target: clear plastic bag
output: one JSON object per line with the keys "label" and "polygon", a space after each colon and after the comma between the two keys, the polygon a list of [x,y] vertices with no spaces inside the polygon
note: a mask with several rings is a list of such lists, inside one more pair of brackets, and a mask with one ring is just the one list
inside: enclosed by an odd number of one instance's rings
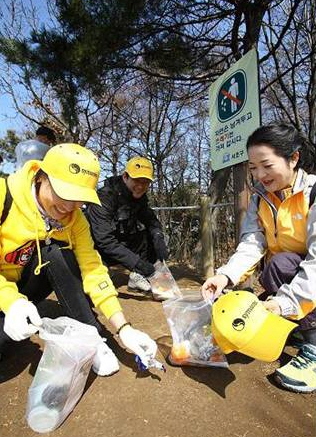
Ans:
{"label": "clear plastic bag", "polygon": [[24,164],[26,162],[34,159],[38,160],[42,160],[46,154],[49,148],[50,147],[46,144],[34,139],[29,139],[31,140],[26,140],[18,143],[15,149],[16,159],[17,160],[16,165],[17,169],[21,168]]}
{"label": "clear plastic bag", "polygon": [[39,363],[32,383],[29,389],[26,415],[28,424],[34,431],[41,433],[53,431],[66,419],[82,395],[97,347],[102,341],[96,328],[67,317],[60,317],[56,319],[43,318],[43,324],[39,333],[40,337],[45,340],[44,352]]}
{"label": "clear plastic bag", "polygon": [[165,262],[157,261],[154,266],[155,266],[155,271],[148,279],[150,283],[154,299],[161,301],[179,296],[182,296],[181,292],[166,263]]}
{"label": "clear plastic bag", "polygon": [[171,364],[178,365],[207,366],[228,367],[227,359],[218,346],[214,344],[212,335],[210,330],[211,320],[211,303],[203,300],[199,294],[183,291],[184,296],[168,300],[163,303],[163,307],[171,333],[173,341],[172,348],[168,358]]}

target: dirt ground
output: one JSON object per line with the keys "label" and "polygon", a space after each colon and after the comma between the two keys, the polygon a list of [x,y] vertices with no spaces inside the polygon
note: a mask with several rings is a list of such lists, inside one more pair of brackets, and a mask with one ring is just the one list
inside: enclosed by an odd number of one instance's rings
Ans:
{"label": "dirt ground", "polygon": [[[229,368],[172,367],[167,363],[167,373],[158,370],[138,372],[132,356],[123,350],[112,335],[109,342],[121,362],[120,372],[108,378],[97,377],[90,371],[86,388],[82,398],[65,422],[56,431],[46,434],[56,437],[75,437],[79,436],[94,437],[195,437],[199,436],[218,437],[316,437],[316,427],[315,394],[297,394],[288,392],[278,387],[273,381],[272,374],[279,365],[286,363],[296,351],[287,346],[278,363],[267,363],[256,361],[236,353],[228,355]],[[34,335],[31,341],[27,340],[14,347],[10,347],[0,363],[0,394],[1,398],[0,437],[17,436],[29,437],[38,435],[29,428],[25,419],[27,392],[41,355],[42,342]],[[158,359],[165,362],[171,346],[171,339],[161,303],[126,291],[127,275],[119,272],[114,278],[120,293],[120,300],[128,319],[132,321],[134,326],[147,332],[159,343]],[[198,290],[202,281],[190,268],[173,266],[172,271],[181,289]],[[53,299],[45,302],[44,309],[51,316],[56,315],[57,304]]]}

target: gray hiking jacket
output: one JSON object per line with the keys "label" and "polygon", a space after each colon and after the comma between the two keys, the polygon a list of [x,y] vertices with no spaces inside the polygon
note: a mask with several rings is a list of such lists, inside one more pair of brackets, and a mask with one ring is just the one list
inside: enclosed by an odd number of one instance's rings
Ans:
{"label": "gray hiking jacket", "polygon": [[[303,170],[299,169],[290,198],[291,202],[287,202],[287,212],[292,215],[291,219],[305,219],[306,221],[306,257],[300,264],[300,269],[293,279],[290,284],[283,284],[279,289],[274,299],[278,302],[283,316],[295,319],[300,319],[313,310],[316,306],[316,201],[310,207],[306,219],[296,213],[295,206],[294,198],[297,193],[303,193],[303,199],[309,204],[311,190],[316,181],[316,176],[307,174]],[[271,202],[267,197],[267,193],[260,183],[254,189],[254,193],[251,197],[250,204],[243,222],[240,241],[235,252],[226,264],[219,268],[216,273],[226,275],[234,285],[238,284],[243,276],[256,265],[267,253],[269,249],[267,242],[265,230],[262,225],[258,213],[260,200],[268,203],[273,212],[276,238],[278,231],[278,224],[277,220],[278,212]]]}

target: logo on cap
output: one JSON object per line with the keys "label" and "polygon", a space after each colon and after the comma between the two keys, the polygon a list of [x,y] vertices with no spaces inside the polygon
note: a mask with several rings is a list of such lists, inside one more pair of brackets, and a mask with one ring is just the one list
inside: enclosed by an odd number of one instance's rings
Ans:
{"label": "logo on cap", "polygon": [[144,168],[142,169],[147,169],[151,171],[152,169],[149,165],[136,163],[135,166],[135,168],[139,169]]}
{"label": "logo on cap", "polygon": [[74,174],[78,174],[80,171],[80,166],[77,164],[73,163],[69,165],[69,171]]}
{"label": "logo on cap", "polygon": [[80,171],[84,174],[86,174],[95,178],[98,178],[98,174],[94,172],[87,169],[83,169]]}
{"label": "logo on cap", "polygon": [[232,323],[232,327],[237,331],[242,331],[245,327],[245,322],[244,320],[240,318],[235,318],[237,319],[234,319]]}
{"label": "logo on cap", "polygon": [[91,171],[87,169],[82,168],[81,169],[79,165],[75,163],[71,163],[69,166],[69,171],[73,174],[79,174],[80,172],[84,174],[86,174],[95,178],[98,178],[98,174],[95,172]]}

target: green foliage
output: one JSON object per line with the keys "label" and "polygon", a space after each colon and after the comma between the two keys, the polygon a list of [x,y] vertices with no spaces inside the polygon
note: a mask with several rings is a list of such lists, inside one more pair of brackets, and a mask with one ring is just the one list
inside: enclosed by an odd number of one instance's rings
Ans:
{"label": "green foliage", "polygon": [[[1,157],[4,163],[7,162],[14,162],[15,160],[15,148],[17,144],[21,141],[21,138],[19,138],[14,130],[7,130],[7,132],[4,138],[0,138],[0,143]],[[6,176],[5,172],[0,171],[0,177]]]}
{"label": "green foliage", "polygon": [[33,34],[33,42],[39,45],[37,49],[42,58],[50,60],[50,57],[54,57],[54,64],[56,69],[56,58],[60,58],[60,64],[57,62],[57,70],[61,66],[76,78],[78,87],[92,87],[95,93],[100,92],[100,84],[112,68],[123,68],[126,62],[127,50],[133,42],[133,37],[138,33],[137,26],[138,20],[146,2],[137,0],[132,2],[120,0],[116,1],[70,0],[58,0],[56,4],[58,9],[58,20],[61,26],[60,31],[43,31],[37,35]]}
{"label": "green foliage", "polygon": [[[0,52],[9,63],[20,66],[25,84],[30,84],[32,80],[39,81],[53,89],[61,105],[63,119],[72,134],[78,129],[82,102],[92,99],[97,105],[103,102],[102,96],[108,95],[109,90],[118,89],[126,79],[126,74],[130,71],[147,68],[158,73],[164,72],[168,75],[191,74],[209,67],[209,46],[205,52],[205,42],[198,43],[200,32],[205,33],[201,27],[199,15],[209,14],[213,7],[203,2],[158,0],[98,0],[56,0],[54,13],[57,25],[52,28],[45,26],[33,29],[28,37],[22,40],[0,37]],[[188,24],[191,19],[195,24]]]}
{"label": "green foliage", "polygon": [[26,41],[21,41],[15,40],[11,38],[0,37],[0,51],[6,58],[7,62],[22,66],[24,63],[28,56],[28,49]]}
{"label": "green foliage", "polygon": [[[53,86],[60,98],[66,93],[72,94],[74,100],[69,106],[75,106],[75,99],[78,95],[78,88],[93,88],[95,93],[100,92],[101,83],[113,69],[124,69],[133,65],[141,54],[143,60],[154,67],[175,73],[186,70],[193,60],[193,46],[187,38],[162,29],[172,26],[170,20],[171,14],[176,15],[183,20],[186,11],[175,4],[174,10],[170,10],[170,4],[166,1],[156,1],[146,2],[142,0],[109,0],[105,1],[83,0],[56,0],[57,17],[60,27],[49,30],[45,28],[33,30],[28,40],[19,41],[4,39],[0,40],[0,52],[6,57],[7,61],[15,64],[30,66],[29,74],[34,77],[39,77]],[[165,13],[168,26],[162,25]],[[183,5],[189,2],[183,1]]]}
{"label": "green foliage", "polygon": [[186,38],[176,35],[168,35],[164,38],[160,37],[155,40],[151,46],[145,47],[144,59],[147,64],[151,66],[167,72],[171,74],[177,74],[185,72],[191,73],[191,71],[194,61],[194,50],[190,43]]}
{"label": "green foliage", "polygon": [[174,192],[172,197],[174,206],[175,205],[195,205],[199,201],[198,196],[199,198],[199,187],[197,183],[195,182],[188,182],[178,187]]}
{"label": "green foliage", "polygon": [[12,160],[14,156],[14,151],[16,146],[21,140],[17,135],[15,131],[13,130],[7,130],[7,132],[4,138],[0,138],[0,145],[1,155],[4,161],[5,160]]}

